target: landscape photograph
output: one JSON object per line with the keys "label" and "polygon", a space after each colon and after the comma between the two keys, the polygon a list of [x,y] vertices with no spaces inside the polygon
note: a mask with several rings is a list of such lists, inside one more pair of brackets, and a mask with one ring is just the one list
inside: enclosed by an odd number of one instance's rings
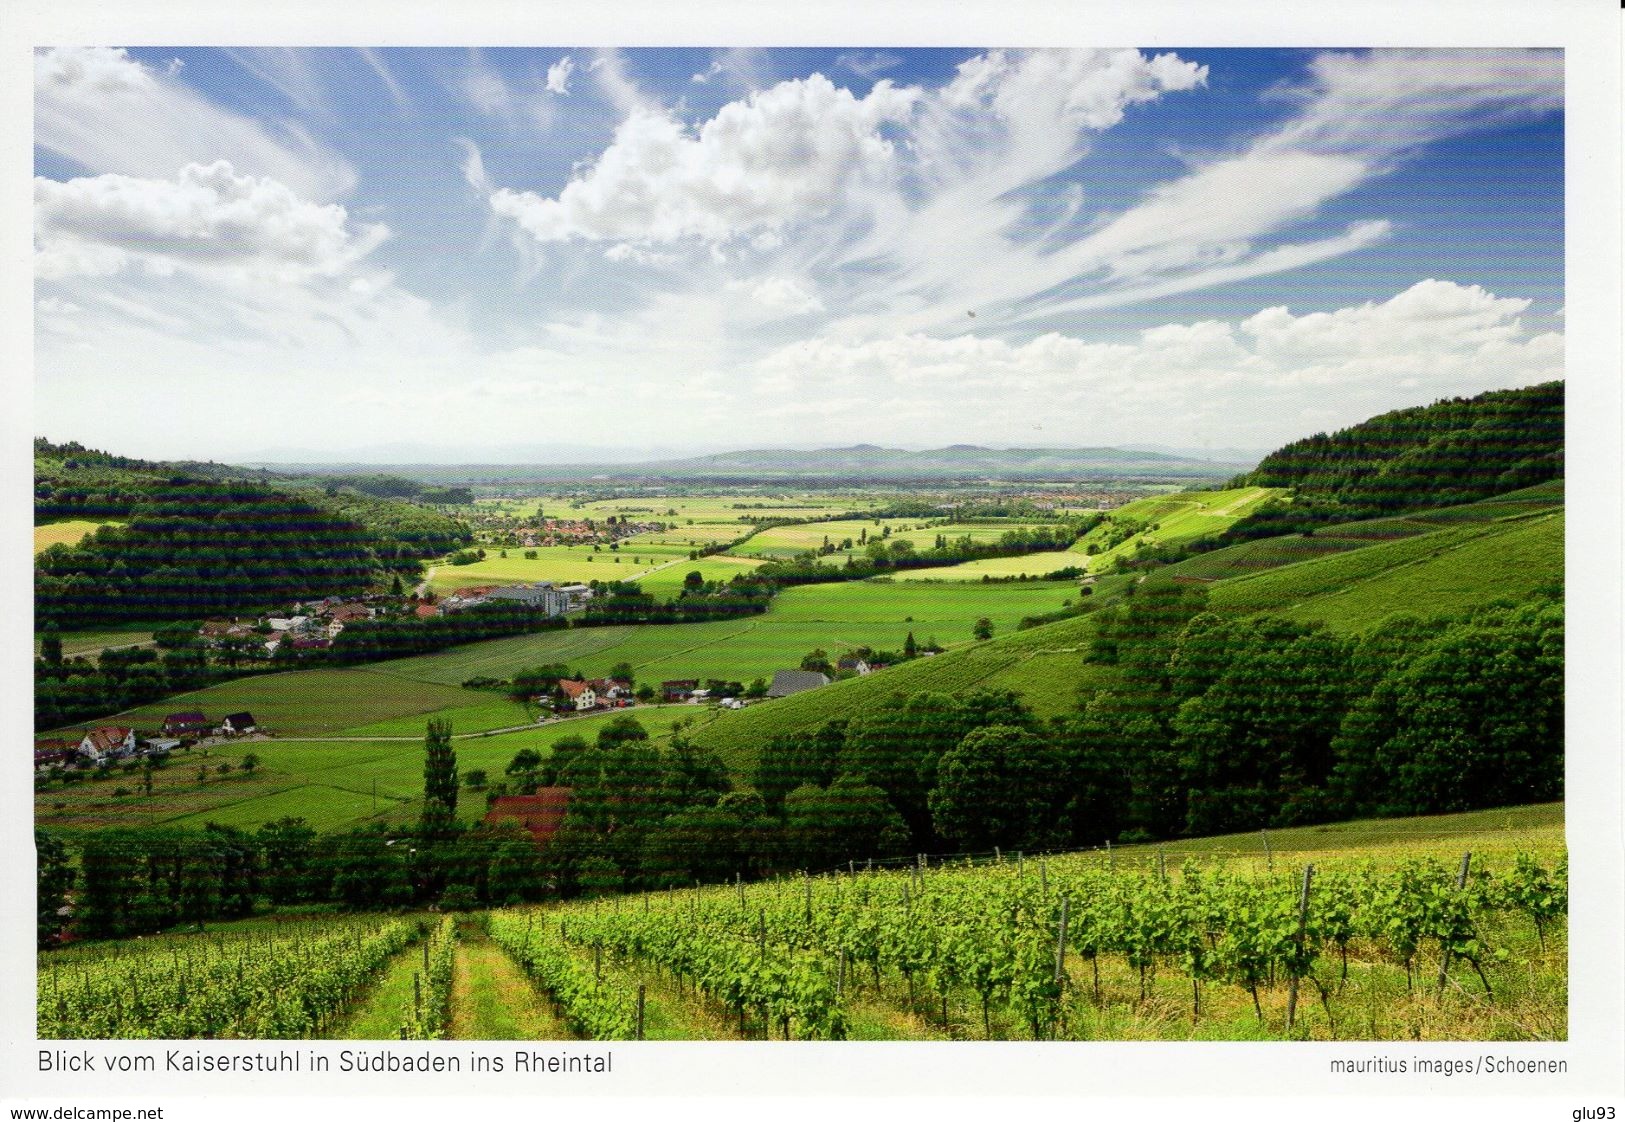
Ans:
{"label": "landscape photograph", "polygon": [[1565,827],[1565,59],[1561,49],[166,47],[45,45],[33,50],[33,822],[38,1040],[1564,1042],[1570,1038],[1569,835]]}

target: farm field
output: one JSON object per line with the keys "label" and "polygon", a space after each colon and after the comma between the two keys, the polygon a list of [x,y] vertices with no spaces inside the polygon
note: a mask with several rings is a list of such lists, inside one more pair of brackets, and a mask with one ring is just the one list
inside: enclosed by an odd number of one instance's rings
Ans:
{"label": "farm field", "polygon": [[[866,531],[870,538],[879,538],[888,527],[895,534],[905,531],[913,531],[927,520],[917,518],[874,519],[826,521],[775,527],[763,530],[729,551],[733,555],[779,560],[792,558],[807,551],[819,549],[826,540],[838,547],[847,537],[853,540],[855,550],[860,535]],[[924,532],[928,542],[939,530],[931,529]]]}
{"label": "farm field", "polygon": [[[867,872],[862,866],[791,880],[644,894],[621,901],[583,900],[455,917],[291,916],[216,924],[210,932],[80,946],[39,954],[38,1032],[42,1039],[221,1036],[392,1039],[402,1036],[505,1039],[1308,1040],[1562,1040],[1567,1038],[1567,881],[1561,803],[1444,816],[1345,823],[1103,851]],[[347,981],[280,1011],[262,1005],[301,994],[302,971],[264,985],[292,960],[329,962]],[[254,941],[250,986],[227,985],[245,940]],[[158,1003],[109,1000],[129,986],[182,996]],[[1423,918],[1434,891],[1453,898],[1436,921]],[[1464,852],[1471,872],[1465,892],[1452,888]],[[1525,889],[1539,884],[1546,897],[1532,905]]]}
{"label": "farm field", "polygon": [[[142,646],[152,645],[153,623],[143,623],[94,630],[59,632],[64,657],[94,655],[109,647]],[[34,653],[37,657],[40,652],[40,635],[36,632],[34,640]]]}
{"label": "farm field", "polygon": [[921,582],[951,581],[958,582],[979,580],[984,576],[994,579],[1018,577],[1038,577],[1067,568],[1087,569],[1093,560],[1074,552],[1064,551],[1047,551],[1014,557],[978,559],[954,565],[905,570],[895,574],[898,581]]}
{"label": "farm field", "polygon": [[596,553],[592,546],[549,546],[536,549],[537,557],[529,560],[521,548],[508,548],[503,558],[499,549],[487,548],[487,558],[467,565],[436,564],[429,580],[429,589],[439,596],[467,587],[548,581],[556,583],[587,583],[591,581],[632,581],[661,566],[688,561],[689,548],[675,545],[651,545],[635,548],[621,542],[619,549],[612,551],[606,546]]}
{"label": "farm field", "polygon": [[58,521],[37,525],[33,528],[33,552],[37,554],[55,544],[74,545],[104,525],[113,526],[123,526],[123,522],[75,519]]}
{"label": "farm field", "polygon": [[[143,729],[156,729],[168,713],[196,709],[214,721],[236,711],[250,711],[261,725],[279,737],[335,735],[345,729],[392,717],[432,713],[442,709],[488,703],[490,695],[448,686],[408,682],[361,669],[320,669],[267,674],[234,680],[115,714],[88,724],[121,724]],[[85,723],[41,735],[62,735],[84,729]]]}
{"label": "farm field", "polygon": [[710,496],[643,496],[591,501],[571,508],[578,516],[598,518],[611,514],[630,517],[634,521],[678,522],[680,529],[691,518],[696,526],[709,523],[743,526],[742,518],[816,518],[822,515],[867,510],[883,505],[883,500],[870,495],[822,492],[792,493],[725,494]]}
{"label": "farm field", "polygon": [[737,620],[641,627],[580,628],[491,641],[377,665],[378,673],[450,685],[476,676],[505,677],[521,667],[561,661],[589,675],[601,675],[618,662],[630,662],[641,681],[658,682],[661,678],[720,677],[744,682],[798,665],[805,654],[820,646],[833,657],[859,645],[898,650],[911,630],[921,644],[934,637],[946,645],[968,642],[976,618],[988,616],[998,632],[1010,631],[1021,617],[1057,609],[1077,591],[1068,582],[997,585],[867,581],[794,587],[781,592],[766,613]]}

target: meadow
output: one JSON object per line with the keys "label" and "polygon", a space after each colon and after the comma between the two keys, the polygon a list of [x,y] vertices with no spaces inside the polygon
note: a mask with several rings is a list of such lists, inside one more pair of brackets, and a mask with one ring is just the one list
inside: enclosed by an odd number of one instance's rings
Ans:
{"label": "meadow", "polygon": [[1266,611],[1304,621],[1319,621],[1338,631],[1362,630],[1393,614],[1447,614],[1499,599],[1515,602],[1539,588],[1563,583],[1564,515],[1560,512],[1502,523],[1469,524],[1388,542],[1218,583],[1210,591],[1210,603],[1216,610],[1239,613]]}
{"label": "meadow", "polygon": [[73,545],[103,526],[123,526],[123,522],[74,519],[57,521],[33,526],[33,551],[36,555],[53,545],[61,544]]}
{"label": "meadow", "polygon": [[793,587],[780,593],[765,614],[734,620],[641,627],[580,628],[490,641],[376,665],[379,673],[450,685],[478,676],[505,677],[522,667],[563,661],[587,675],[600,675],[619,662],[630,662],[639,680],[654,683],[666,678],[719,677],[743,682],[796,666],[811,649],[823,648],[833,660],[844,651],[863,646],[899,650],[911,631],[919,644],[934,638],[945,645],[968,644],[976,619],[987,616],[998,633],[1011,630],[1022,617],[1058,609],[1078,591],[1069,582],[993,584],[919,584],[911,582],[865,581]]}
{"label": "meadow", "polygon": [[[590,545],[552,546],[529,550],[513,547],[502,549],[486,547],[487,558],[467,565],[436,564],[428,581],[430,590],[440,596],[467,587],[547,581],[559,584],[638,580],[662,566],[688,562],[690,549],[674,545],[630,545],[630,538],[615,550],[603,545],[597,551]],[[526,551],[538,554],[534,559],[525,557]]]}
{"label": "meadow", "polygon": [[[114,826],[178,825],[201,826],[209,822],[250,828],[285,817],[303,817],[317,830],[343,829],[373,821],[410,823],[421,814],[426,714],[343,731],[326,740],[281,737],[179,751],[154,776],[152,795],[142,793],[139,772],[134,770],[36,793],[36,820],[40,825],[69,832]],[[452,721],[460,775],[480,769],[499,781],[516,752],[526,747],[547,755],[558,740],[573,735],[592,741],[604,724],[625,712],[556,719],[504,733],[478,735],[480,724],[460,721],[456,709],[432,715]],[[664,739],[678,723],[702,724],[718,717],[718,712],[689,705],[639,707],[629,711],[655,740]],[[464,790],[458,802],[459,818],[476,822],[485,812],[484,790]],[[250,775],[236,766],[251,752],[259,763]],[[522,718],[520,706],[501,702]],[[222,763],[233,766],[225,775],[217,770]]]}

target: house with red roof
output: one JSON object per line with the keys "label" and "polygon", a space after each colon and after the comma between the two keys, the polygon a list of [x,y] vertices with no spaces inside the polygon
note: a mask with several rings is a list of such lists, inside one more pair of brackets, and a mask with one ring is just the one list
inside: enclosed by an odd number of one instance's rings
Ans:
{"label": "house with red roof", "polygon": [[483,820],[486,825],[497,825],[508,822],[514,822],[527,832],[538,846],[545,846],[559,830],[567,813],[571,791],[569,787],[544,787],[529,795],[500,796],[492,801]]}
{"label": "house with red roof", "polygon": [[133,754],[136,748],[135,731],[131,728],[119,726],[102,726],[88,731],[78,746],[78,754],[97,764]]}
{"label": "house with red roof", "polygon": [[589,682],[564,679],[558,683],[558,689],[564,696],[568,704],[579,712],[591,710],[597,706],[599,701],[597,692]]}

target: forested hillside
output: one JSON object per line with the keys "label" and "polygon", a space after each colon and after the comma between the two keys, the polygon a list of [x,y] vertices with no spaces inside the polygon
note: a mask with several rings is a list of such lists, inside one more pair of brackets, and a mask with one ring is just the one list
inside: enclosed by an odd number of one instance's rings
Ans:
{"label": "forested hillside", "polygon": [[36,620],[68,630],[128,620],[164,620],[259,609],[301,598],[357,594],[392,574],[414,578],[421,561],[471,540],[466,526],[429,506],[220,465],[157,463],[39,439],[35,443],[35,522],[64,518],[121,519],[124,525],[103,527],[76,545],[54,545],[36,556]]}
{"label": "forested hillside", "polygon": [[1230,529],[1224,539],[1235,542],[1300,531],[1327,524],[1471,502],[1563,477],[1564,383],[1557,381],[1515,390],[1497,391],[1384,414],[1333,434],[1318,434],[1282,447],[1237,481],[1248,485],[1293,488],[1295,495],[1291,502],[1271,503]]}

